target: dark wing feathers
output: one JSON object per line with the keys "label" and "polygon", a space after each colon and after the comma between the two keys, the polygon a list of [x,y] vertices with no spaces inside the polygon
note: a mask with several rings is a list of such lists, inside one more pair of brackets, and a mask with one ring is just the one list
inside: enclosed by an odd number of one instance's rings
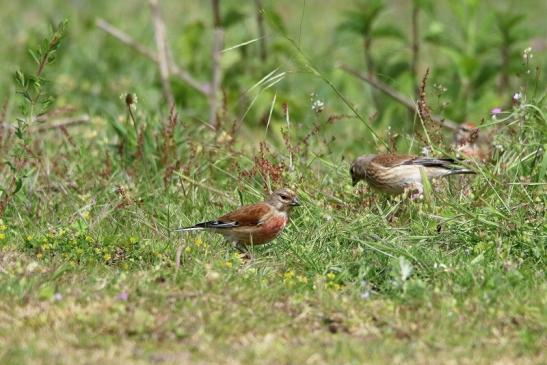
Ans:
{"label": "dark wing feathers", "polygon": [[267,204],[263,203],[259,203],[251,205],[242,207],[235,211],[218,218],[218,221],[227,222],[236,222],[240,226],[253,226],[258,225],[261,221],[267,214],[271,213],[272,207]]}
{"label": "dark wing feathers", "polygon": [[435,167],[439,167],[446,168],[450,169],[450,166],[456,162],[452,159],[448,158],[437,159],[435,158],[417,157],[416,158],[409,160],[402,164],[409,165],[418,165]]}
{"label": "dark wing feathers", "polygon": [[215,221],[202,222],[197,224],[190,228],[213,228],[218,229],[227,228],[231,228],[235,227],[239,225],[237,222],[233,222],[217,220],[213,220]]}
{"label": "dark wing feathers", "polygon": [[435,158],[419,157],[407,161],[402,164],[409,165],[419,165],[427,167],[435,167],[444,169],[450,171],[447,175],[456,174],[475,174],[475,172],[473,171],[457,165],[457,161],[451,158]]}

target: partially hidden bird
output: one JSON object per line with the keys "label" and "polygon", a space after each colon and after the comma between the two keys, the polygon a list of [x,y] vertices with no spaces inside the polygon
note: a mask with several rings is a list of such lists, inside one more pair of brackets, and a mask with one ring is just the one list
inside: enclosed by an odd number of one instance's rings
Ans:
{"label": "partially hidden bird", "polygon": [[492,151],[492,142],[490,136],[480,131],[478,127],[472,122],[464,122],[458,126],[453,135],[453,150],[465,157],[481,162],[486,162],[491,159]]}
{"label": "partially hidden bird", "polygon": [[401,194],[409,190],[412,194],[412,199],[422,196],[423,192],[422,172],[429,179],[448,176],[458,174],[474,174],[475,172],[466,168],[457,165],[456,161],[450,158],[437,158],[398,154],[372,154],[358,157],[351,165],[350,172],[354,187],[359,181],[364,180],[373,188],[380,191],[392,194]]}
{"label": "partially hidden bird", "polygon": [[214,220],[199,223],[189,227],[182,227],[174,231],[187,231],[206,230],[221,234],[229,243],[234,243],[239,250],[243,251],[244,247],[248,245],[258,245],[267,243],[278,237],[289,221],[289,214],[294,206],[300,206],[300,202],[296,194],[291,189],[283,188],[273,192],[265,201],[241,207]]}

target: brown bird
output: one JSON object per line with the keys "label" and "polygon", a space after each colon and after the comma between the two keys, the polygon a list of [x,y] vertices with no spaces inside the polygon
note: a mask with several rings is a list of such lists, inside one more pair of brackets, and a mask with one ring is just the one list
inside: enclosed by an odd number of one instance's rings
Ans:
{"label": "brown bird", "polygon": [[478,161],[485,162],[489,160],[491,156],[491,143],[490,136],[481,132],[475,124],[471,122],[464,122],[456,130],[453,137],[453,149],[458,153],[460,153],[464,156]]}
{"label": "brown bird", "polygon": [[360,180],[364,180],[372,187],[380,191],[393,194],[400,194],[406,191],[412,191],[412,199],[420,197],[423,193],[422,171],[430,179],[457,174],[474,174],[473,171],[456,165],[455,160],[448,158],[443,158],[439,159],[435,158],[396,154],[380,154],[376,155],[367,155],[358,157],[352,164],[350,169],[353,185],[356,185]]}
{"label": "brown bird", "polygon": [[293,191],[285,188],[273,192],[265,201],[242,207],[230,213],[224,215],[214,220],[200,223],[192,226],[175,229],[179,231],[208,230],[223,235],[228,242],[235,243],[237,248],[241,250],[241,245],[258,245],[266,243],[276,238],[283,230],[287,224],[289,219],[289,214],[293,207],[300,205],[299,199]]}

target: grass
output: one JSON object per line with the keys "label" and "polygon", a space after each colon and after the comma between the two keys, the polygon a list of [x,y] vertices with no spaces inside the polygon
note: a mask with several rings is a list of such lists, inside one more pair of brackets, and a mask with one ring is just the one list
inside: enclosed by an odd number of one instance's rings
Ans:
{"label": "grass", "polygon": [[[489,163],[466,162],[478,175],[434,183],[423,201],[378,195],[365,185],[351,186],[348,158],[383,147],[381,141],[401,152],[417,152],[429,141],[436,153],[450,153],[448,133],[438,130],[405,110],[380,96],[379,117],[368,109],[374,98],[329,64],[355,51],[342,46],[330,57],[327,48],[313,46],[313,30],[297,37],[301,24],[285,19],[294,44],[272,29],[267,42],[274,56],[262,66],[251,56],[237,53],[224,58],[226,99],[217,131],[207,126],[205,101],[175,80],[171,80],[177,105],[171,113],[165,105],[156,69],[90,25],[99,8],[87,4],[79,11],[66,7],[70,20],[55,63],[45,65],[44,74],[49,81],[24,89],[32,96],[30,101],[16,95],[14,90],[2,91],[8,105],[3,122],[19,119],[20,137],[15,133],[0,137],[0,220],[0,364],[236,363],[293,364],[425,363],[544,364],[547,333],[545,264],[546,222],[546,125],[542,74],[510,78],[510,85],[523,93],[522,102],[505,102],[514,94],[497,90],[495,78],[478,87],[476,97],[466,101],[469,115],[494,129],[494,155]],[[270,244],[252,248],[252,261],[244,260],[219,237],[208,233],[175,234],[172,229],[212,218],[244,204],[259,201],[270,187],[294,187],[302,202],[282,235]],[[91,115],[91,125],[38,131],[34,118],[47,97],[57,96],[47,112],[69,107]],[[206,19],[205,10],[190,6],[184,36],[171,35],[175,50],[185,50],[189,43],[203,40],[187,38],[200,19]],[[152,36],[138,24],[147,13],[135,8],[109,4],[111,11],[127,10],[126,26],[135,38]],[[9,4],[25,18],[42,19],[65,2],[46,1],[33,13],[23,5]],[[227,32],[227,47],[251,40],[247,17]],[[429,83],[446,82],[455,76],[441,66],[450,60],[441,56],[425,63],[434,67]],[[30,76],[35,69],[23,51],[0,65],[11,70],[11,61]],[[304,29],[328,10],[343,12],[343,7],[305,7]],[[206,80],[205,50],[189,57],[188,68]],[[330,34],[334,19],[316,25],[318,34]],[[503,105],[504,113],[494,119],[487,114],[493,105]],[[350,44],[346,35],[335,35],[326,44]],[[302,4],[281,3],[279,13],[295,8],[301,14]],[[137,92],[138,104],[119,99],[128,92]],[[44,35],[32,37],[34,30],[25,33],[32,49]],[[408,75],[393,76],[398,86],[410,85]],[[310,109],[315,100],[326,101],[322,113]],[[459,103],[457,86],[448,85],[455,104]],[[167,22],[179,6],[168,2]],[[0,47],[0,54],[7,54],[18,40]],[[437,110],[434,91],[428,89],[429,104]],[[441,111],[456,120],[459,112],[448,108]],[[371,137],[366,122],[380,138],[377,144]],[[540,72],[544,54],[536,53]],[[426,54],[435,48],[424,43]],[[391,12],[402,12],[400,3]]]}

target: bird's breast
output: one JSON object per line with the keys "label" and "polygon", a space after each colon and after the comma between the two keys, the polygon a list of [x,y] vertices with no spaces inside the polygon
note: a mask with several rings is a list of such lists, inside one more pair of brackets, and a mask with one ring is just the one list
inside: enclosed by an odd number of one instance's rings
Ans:
{"label": "bird's breast", "polygon": [[235,229],[230,233],[230,237],[235,240],[244,244],[254,245],[266,243],[276,238],[284,229],[288,222],[288,217],[286,213],[279,213],[272,216],[259,225],[250,227],[239,227]]}
{"label": "bird's breast", "polygon": [[282,231],[288,222],[288,219],[287,214],[277,214],[271,218],[266,222],[263,225],[264,230],[267,231]]}

